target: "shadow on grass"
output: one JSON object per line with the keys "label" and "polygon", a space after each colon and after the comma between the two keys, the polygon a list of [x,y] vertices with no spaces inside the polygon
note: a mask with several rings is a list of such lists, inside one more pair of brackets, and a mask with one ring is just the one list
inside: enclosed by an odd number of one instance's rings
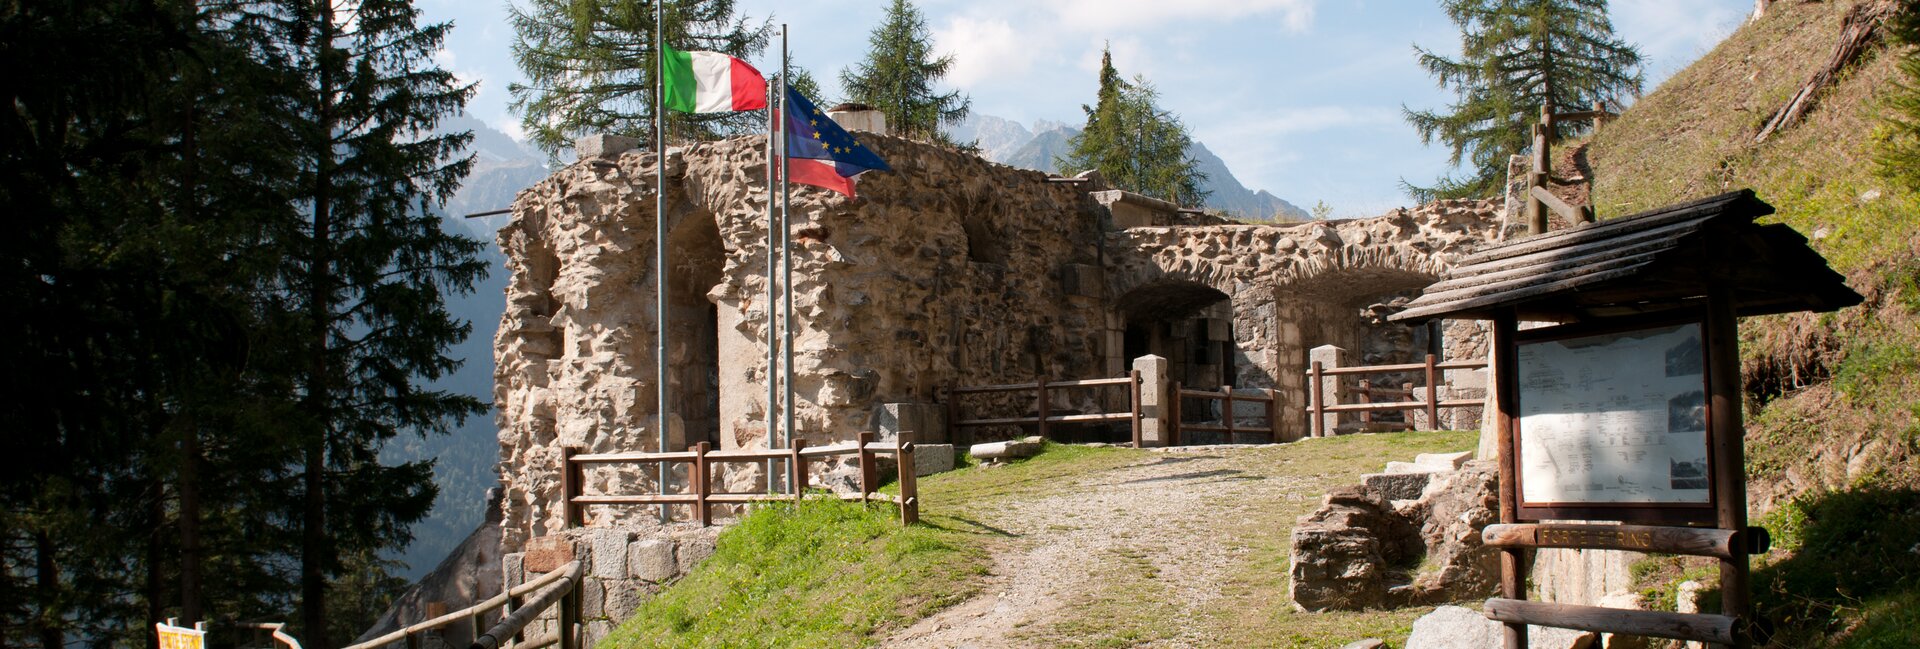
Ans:
{"label": "shadow on grass", "polygon": [[941,525],[925,518],[921,520],[919,524],[939,530],[970,534],[995,536],[1007,538],[1017,538],[1022,535],[960,516],[939,515],[938,518],[949,519],[967,525],[970,529],[958,529]]}
{"label": "shadow on grass", "polygon": [[1895,620],[1917,617],[1910,604],[1920,600],[1920,491],[1909,489],[1864,488],[1803,496],[1768,519],[1768,526],[1780,547],[1793,550],[1791,556],[1755,570],[1752,586],[1763,632],[1771,631],[1772,646],[1920,647],[1920,630]]}

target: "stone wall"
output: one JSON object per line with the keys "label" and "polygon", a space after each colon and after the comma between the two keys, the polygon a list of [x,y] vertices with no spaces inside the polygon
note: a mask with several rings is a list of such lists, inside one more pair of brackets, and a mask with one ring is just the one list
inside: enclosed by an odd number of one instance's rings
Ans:
{"label": "stone wall", "polygon": [[[1289,225],[1242,225],[1150,212],[1168,205],[1111,193],[1095,176],[1075,185],[905,139],[861,136],[895,171],[862,175],[857,199],[795,185],[791,202],[797,436],[816,446],[875,429],[881,404],[934,404],[942,387],[1120,375],[1135,356],[1168,355],[1173,376],[1219,377],[1239,388],[1279,388],[1284,424],[1300,426],[1306,348],[1329,342],[1358,345],[1370,336],[1365,307],[1427,283],[1472,249],[1509,231],[1492,201],[1451,201],[1369,219]],[[669,265],[665,279],[653,276],[656,156],[611,149],[567,167],[518,196],[512,220],[498,235],[512,275],[496,347],[505,547],[562,529],[557,499],[560,447],[596,452],[657,450],[654,302],[660,285],[667,289],[670,416],[665,423],[668,451],[706,440],[719,449],[767,447],[768,229],[763,138],[748,137],[672,150],[665,158]],[[633,469],[594,468],[586,475],[585,493],[652,491],[653,476]],[[637,507],[588,507],[589,525],[658,526],[653,510]],[[1039,409],[1032,397],[1008,396],[965,403],[962,409],[1016,417]],[[1113,406],[1082,391],[1050,392],[1055,415]],[[758,467],[734,466],[720,478],[733,491],[759,488]],[[1116,228],[1115,204],[1149,211],[1122,219],[1159,225]],[[1171,345],[1188,350],[1177,357],[1157,351]]]}

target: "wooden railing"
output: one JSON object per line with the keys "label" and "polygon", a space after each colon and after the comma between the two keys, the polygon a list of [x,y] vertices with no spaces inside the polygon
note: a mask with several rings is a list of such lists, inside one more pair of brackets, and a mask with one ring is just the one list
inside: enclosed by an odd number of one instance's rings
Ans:
{"label": "wooden railing", "polygon": [[[496,649],[510,637],[516,649],[533,649],[558,644],[564,649],[578,649],[577,636],[570,631],[576,624],[574,600],[583,568],[577,560],[561,568],[519,585],[470,607],[435,617],[344,648],[349,649],[376,649],[404,641],[406,649],[421,649],[423,634],[463,621],[471,625],[474,639],[471,649]],[[528,640],[521,636],[524,628],[546,610],[557,605],[560,609],[560,632]],[[486,614],[495,609],[504,609],[501,621],[490,627],[483,626]]]}
{"label": "wooden railing", "polygon": [[[949,430],[957,437],[961,429],[994,426],[1036,426],[1038,435],[1050,439],[1049,431],[1052,424],[1129,423],[1131,427],[1131,440],[1134,447],[1142,447],[1141,372],[1133,369],[1127,377],[1057,381],[1049,381],[1043,377],[1032,383],[950,387],[946,389],[946,408]],[[1049,391],[1073,388],[1094,388],[1126,385],[1130,407],[1128,412],[1053,415],[1050,411]],[[1038,403],[1035,416],[1020,417],[959,419],[959,397],[970,394],[1002,393],[1003,392],[1034,392]]]}
{"label": "wooden railing", "polygon": [[[1310,434],[1315,437],[1326,436],[1325,416],[1343,413],[1361,413],[1364,417],[1376,412],[1400,412],[1423,409],[1430,426],[1438,426],[1440,408],[1484,407],[1484,399],[1458,399],[1442,401],[1438,399],[1438,389],[1442,381],[1440,372],[1455,369],[1480,369],[1486,367],[1485,361],[1457,361],[1439,362],[1435,355],[1427,354],[1423,363],[1327,368],[1319,361],[1314,361],[1307,372],[1309,395],[1308,413]],[[1329,403],[1325,379],[1331,377],[1410,372],[1424,372],[1424,400],[1371,403],[1370,395],[1379,394],[1412,398],[1418,388],[1410,383],[1404,384],[1405,390],[1394,390],[1369,387],[1361,393],[1368,396],[1368,402],[1351,404]]]}
{"label": "wooden railing", "polygon": [[[711,451],[708,442],[698,443],[693,450],[684,452],[583,454],[575,447],[562,448],[562,487],[567,527],[583,525],[584,507],[599,505],[656,505],[663,508],[680,503],[692,507],[701,526],[711,525],[713,504],[741,504],[825,497],[864,501],[879,500],[898,504],[903,524],[913,524],[919,519],[913,443],[875,444],[872,433],[859,433],[856,443],[807,448],[804,440],[796,439],[790,449]],[[688,487],[684,493],[666,493],[665,484],[654,494],[583,494],[584,466],[595,464],[655,465],[675,462],[689,464]],[[756,464],[771,460],[785,462],[787,493],[736,493],[712,491],[713,466],[720,464]],[[807,494],[810,460],[843,455],[856,455],[859,469],[859,494]],[[898,469],[899,496],[879,493],[876,455],[894,455]]]}
{"label": "wooden railing", "polygon": [[[1224,432],[1225,443],[1234,443],[1235,433],[1267,435],[1269,442],[1280,442],[1280,419],[1278,415],[1278,400],[1273,389],[1264,389],[1260,395],[1236,394],[1231,386],[1221,386],[1219,391],[1189,390],[1177,382],[1173,385],[1170,414],[1170,445],[1183,445],[1187,432]],[[1221,425],[1190,423],[1184,422],[1182,403],[1186,398],[1221,403]],[[1263,416],[1267,423],[1265,428],[1236,426],[1235,402],[1264,402]]]}
{"label": "wooden railing", "polygon": [[1528,176],[1527,205],[1527,216],[1530,234],[1546,232],[1547,214],[1549,210],[1571,223],[1590,223],[1595,221],[1595,212],[1592,204],[1573,206],[1550,192],[1547,187],[1551,172],[1550,146],[1556,123],[1591,120],[1597,129],[1600,124],[1616,115],[1605,110],[1597,101],[1592,110],[1563,113],[1553,113],[1550,106],[1542,105],[1540,112],[1540,119],[1532,128],[1532,147],[1531,170]]}

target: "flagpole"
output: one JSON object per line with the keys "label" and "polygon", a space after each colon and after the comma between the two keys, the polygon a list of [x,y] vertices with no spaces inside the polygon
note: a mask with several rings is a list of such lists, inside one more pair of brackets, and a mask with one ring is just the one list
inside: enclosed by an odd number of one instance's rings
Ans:
{"label": "flagpole", "polygon": [[[657,423],[658,452],[668,452],[668,427],[669,415],[667,311],[668,299],[667,252],[668,237],[665,191],[666,137],[664,126],[664,63],[664,2],[655,1],[654,37],[655,75],[654,118],[656,153],[656,249],[654,274],[656,285],[656,341]],[[668,470],[666,462],[658,462],[659,494],[667,493]],[[667,503],[661,503],[659,510],[660,523],[666,524],[670,519]]]}
{"label": "flagpole", "polygon": [[[790,153],[784,145],[781,151],[781,221],[783,289],[783,340],[782,351],[784,355],[783,372],[784,406],[783,447],[791,447],[794,435],[795,405],[793,382],[793,327],[792,252],[790,240],[790,218],[789,214],[790,192],[789,180],[790,172]],[[786,85],[790,75],[787,25],[783,23],[781,33],[782,56],[781,91],[781,108],[784,116],[787,99]],[[795,494],[800,494],[806,485],[796,484],[792,486]]]}
{"label": "flagpole", "polygon": [[[765,368],[766,398],[765,423],[766,444],[769,449],[775,449],[777,395],[776,373],[778,369],[778,341],[775,335],[777,312],[776,274],[779,249],[775,236],[776,220],[774,183],[776,175],[774,158],[775,152],[775,138],[780,137],[779,119],[781,115],[773,101],[768,101],[769,127],[766,155],[767,201],[766,215],[767,235],[766,296],[764,304],[766,320],[767,363]],[[770,458],[766,462],[767,488],[769,494],[776,493],[776,461]]]}

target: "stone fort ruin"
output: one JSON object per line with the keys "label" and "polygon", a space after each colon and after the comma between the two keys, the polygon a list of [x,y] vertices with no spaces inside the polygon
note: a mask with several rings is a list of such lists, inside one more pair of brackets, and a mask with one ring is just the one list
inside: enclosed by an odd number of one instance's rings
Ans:
{"label": "stone fort ruin", "polygon": [[[795,436],[815,445],[851,440],[862,431],[889,432],[900,412],[938,412],[946,386],[1122,376],[1140,356],[1165,358],[1159,384],[1274,390],[1284,442],[1305,434],[1308,350],[1327,344],[1350,350],[1352,364],[1403,363],[1437,351],[1447,358],[1478,358],[1477,329],[1466,323],[1409,329],[1383,317],[1473,248],[1508,235],[1511,221],[1498,201],[1450,201],[1359,220],[1247,225],[1181,210],[1170,203],[1105,187],[1097,175],[1064,180],[899,138],[865,132],[861,138],[896,170],[863,176],[857,200],[798,185],[793,190]],[[716,449],[766,448],[768,200],[764,137],[746,137],[679,148],[666,156],[669,273],[653,277],[655,157],[651,152],[581,149],[583,159],[520,194],[499,237],[511,271],[506,310],[496,342],[496,402],[500,413],[503,551],[518,552],[529,539],[561,531],[560,448],[599,452],[658,450],[653,309],[656,286],[669,288],[669,451],[707,440]],[[647,483],[645,475],[612,472],[588,478],[588,490]],[[1048,404],[1054,413],[1085,412],[1101,406],[1062,390]],[[651,508],[635,512],[598,519],[647,525]],[[731,485],[752,484],[759,475],[722,475]],[[1147,444],[1165,444],[1165,435],[1149,431]],[[1030,413],[1037,403],[999,404]]]}

